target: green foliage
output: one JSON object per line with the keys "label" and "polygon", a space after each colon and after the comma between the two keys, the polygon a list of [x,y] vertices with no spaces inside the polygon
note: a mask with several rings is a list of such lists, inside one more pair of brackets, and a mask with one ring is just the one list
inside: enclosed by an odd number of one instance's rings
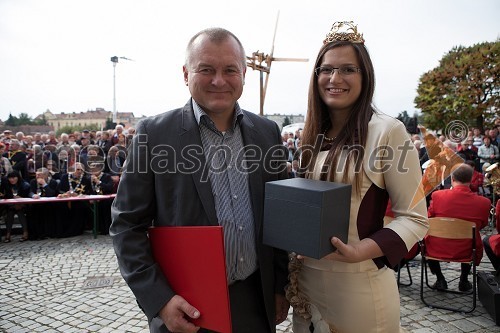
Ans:
{"label": "green foliage", "polygon": [[287,117],[289,116],[286,116],[282,124],[282,128],[286,126],[291,124],[291,122],[289,118]]}
{"label": "green foliage", "polygon": [[47,120],[44,114],[42,114],[40,118],[34,120],[33,123],[33,124],[38,125],[48,125]]}
{"label": "green foliage", "polygon": [[408,114],[406,110],[400,113],[399,113],[396,119],[400,120],[405,126],[407,130],[410,134],[417,134],[418,130],[417,126],[419,122],[418,116],[416,112],[411,118]]}
{"label": "green foliage", "polygon": [[23,125],[29,125],[33,124],[33,120],[32,119],[28,114],[24,113],[20,113],[18,118],[17,123],[18,126]]}
{"label": "green foliage", "polygon": [[107,118],[106,122],[105,127],[104,129],[106,130],[111,129],[115,129],[116,123],[113,122],[112,118]]}
{"label": "green foliage", "polygon": [[41,118],[34,120],[26,113],[21,113],[20,112],[19,117],[14,116],[11,114],[9,114],[9,118],[5,121],[5,126],[13,127],[25,125],[47,125],[47,121],[44,115]]}
{"label": "green foliage", "polygon": [[5,122],[5,125],[7,126],[14,127],[12,126],[17,126],[18,119],[10,113],[8,118]]}
{"label": "green foliage", "polygon": [[61,133],[68,133],[66,134],[72,133],[76,131],[78,131],[80,132],[85,129],[98,131],[99,130],[101,129],[95,124],[90,124],[92,125],[80,126],[66,126],[62,127],[56,131],[56,135],[59,136],[60,136]]}
{"label": "green foliage", "polygon": [[440,61],[439,66],[425,73],[421,76],[417,92],[418,94],[414,101],[417,107],[422,110],[424,125],[437,130],[443,129],[453,120],[460,120],[471,126],[477,127],[483,130],[485,126],[490,126],[498,114],[500,106],[500,54],[500,40],[493,42],[483,42],[470,47],[458,46],[449,51]]}

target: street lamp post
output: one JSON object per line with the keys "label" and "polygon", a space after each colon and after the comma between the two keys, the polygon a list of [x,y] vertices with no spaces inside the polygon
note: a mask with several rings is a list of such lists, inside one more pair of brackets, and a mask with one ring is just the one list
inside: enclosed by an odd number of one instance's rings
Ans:
{"label": "street lamp post", "polygon": [[116,56],[111,57],[111,59],[113,63],[113,123],[116,123],[117,119],[116,108],[116,82],[115,73],[116,65],[118,62],[118,57]]}
{"label": "street lamp post", "polygon": [[111,57],[111,62],[113,62],[113,123],[117,124],[117,119],[116,100],[116,74],[115,76],[116,68],[116,63],[117,65],[119,59],[122,59],[131,61],[133,60],[125,57],[112,56],[114,57]]}

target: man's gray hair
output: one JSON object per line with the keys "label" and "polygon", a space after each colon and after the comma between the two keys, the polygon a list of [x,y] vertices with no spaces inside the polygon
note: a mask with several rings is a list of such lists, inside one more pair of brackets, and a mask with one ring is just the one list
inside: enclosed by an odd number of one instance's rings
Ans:
{"label": "man's gray hair", "polygon": [[192,37],[188,43],[186,50],[185,61],[185,66],[189,69],[190,64],[194,46],[196,39],[201,36],[207,36],[210,41],[218,44],[226,40],[231,37],[236,41],[239,46],[242,59],[243,68],[246,68],[246,58],[245,51],[242,44],[238,38],[231,32],[223,28],[215,27],[205,29],[199,32]]}

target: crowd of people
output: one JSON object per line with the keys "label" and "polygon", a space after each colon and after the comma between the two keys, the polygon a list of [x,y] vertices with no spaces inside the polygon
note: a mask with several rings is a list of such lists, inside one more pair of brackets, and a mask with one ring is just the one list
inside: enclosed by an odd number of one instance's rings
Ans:
{"label": "crowd of people", "polygon": [[[428,157],[433,153],[428,151],[429,146],[437,147],[442,153],[442,147],[446,147],[446,151],[451,152],[455,154],[465,161],[469,161],[473,163],[475,171],[480,173],[484,176],[488,167],[500,161],[499,147],[500,143],[500,117],[491,128],[486,128],[482,133],[478,128],[474,128],[469,131],[464,139],[451,139],[442,134],[440,135],[429,133],[423,137],[418,134],[412,135],[412,140],[419,153],[420,163],[423,168],[427,168],[433,158]],[[480,178],[475,181],[475,188],[479,189],[481,182]],[[437,145],[432,143],[436,140]]]}
{"label": "crowd of people", "polygon": [[[170,286],[168,272],[163,272],[152,255],[148,232],[151,227],[180,226],[223,226],[227,282],[233,331],[274,333],[277,325],[287,318],[289,306],[293,306],[293,331],[297,333],[360,332],[400,332],[400,297],[393,269],[418,242],[427,236],[429,215],[476,219],[479,227],[484,226],[490,202],[474,203],[471,185],[474,167],[480,174],[498,160],[498,124],[482,136],[475,129],[459,148],[452,142],[426,132],[411,138],[403,124],[374,108],[375,71],[363,37],[352,22],[335,22],[321,45],[312,69],[308,97],[308,111],[304,129],[281,136],[276,123],[241,108],[238,101],[243,91],[247,66],[244,48],[236,35],[222,28],[209,28],[196,33],[187,44],[183,78],[191,96],[185,105],[146,119],[137,125],[137,135],[144,135],[148,144],[138,150],[139,140],[129,140],[135,130],[117,127],[115,131],[63,134],[58,138],[52,133],[30,137],[18,132],[13,138],[7,130],[3,135],[2,194],[6,199],[16,197],[67,196],[118,191],[116,199],[100,213],[112,215],[110,232],[121,273],[148,319],[151,332],[209,332],[191,322],[203,314]],[[349,235],[346,243],[333,236],[331,240],[334,251],[318,260],[271,247],[263,243],[264,183],[296,176],[317,180],[351,184]],[[24,230],[21,240],[40,237],[64,237],[81,233],[85,227],[86,206],[61,202],[32,208],[18,205],[7,206],[7,233],[5,241],[9,241],[13,215],[17,214]],[[160,160],[154,154],[167,145],[180,152],[193,147],[189,154],[164,154]],[[371,159],[370,153],[382,147],[392,151],[391,159]],[[471,267],[463,267],[459,290],[467,292],[471,287],[467,279]],[[437,264],[432,269],[437,276],[436,289],[447,289]],[[240,152],[243,148],[266,153],[234,156],[226,152]],[[462,210],[450,208],[449,203],[460,204],[459,195],[465,195]],[[159,172],[165,165],[183,168],[178,172]],[[389,203],[394,217],[385,225],[384,218]],[[425,190],[420,201],[414,198],[422,190],[422,179]],[[145,165],[143,172],[134,171],[134,165]],[[128,151],[126,170],[120,171]],[[475,166],[463,163],[462,155]],[[101,223],[105,233],[109,224]],[[32,224],[43,230],[29,229]],[[288,162],[288,176],[284,167]],[[480,214],[471,214],[481,208]]]}
{"label": "crowd of people", "polygon": [[[498,173],[490,170],[497,168],[500,160],[499,152],[500,136],[500,118],[494,122],[493,127],[485,129],[482,133],[477,127],[469,130],[466,137],[461,140],[454,140],[442,135],[428,132],[425,128],[421,128],[421,133],[412,136],[412,140],[418,151],[423,174],[423,183],[425,191],[429,217],[450,217],[470,221],[476,223],[476,245],[477,249],[475,263],[479,265],[483,256],[483,244],[488,257],[498,270],[496,263],[500,257],[500,247],[496,245],[489,246],[489,235],[481,240],[480,231],[488,225],[494,207],[498,207]],[[433,287],[439,290],[448,289],[448,284],[441,271],[439,262],[430,260],[429,265],[431,272],[437,277]],[[470,264],[462,264],[458,289],[463,292],[467,292],[473,287],[468,278],[471,268]],[[437,246],[445,252],[450,251],[450,257],[466,248],[463,243],[455,240]],[[434,244],[432,237],[427,236],[425,241]],[[500,216],[496,216],[497,226],[500,220]]]}
{"label": "crowd of people", "polygon": [[[61,133],[58,137],[54,131],[26,135],[22,132],[13,133],[7,129],[0,136],[0,199],[55,197],[66,197],[83,195],[116,193],[127,153],[127,147],[135,132],[133,126],[126,129],[120,123],[112,130],[95,131],[91,130],[76,131],[72,133]],[[40,205],[17,203],[13,204],[3,203],[0,207],[1,213],[5,218],[6,232],[2,242],[11,242],[13,222],[16,215],[22,227],[22,234],[20,241],[76,236],[91,228],[91,211],[87,202],[48,202]],[[99,233],[108,235],[111,222],[110,210],[111,200],[98,201]]]}

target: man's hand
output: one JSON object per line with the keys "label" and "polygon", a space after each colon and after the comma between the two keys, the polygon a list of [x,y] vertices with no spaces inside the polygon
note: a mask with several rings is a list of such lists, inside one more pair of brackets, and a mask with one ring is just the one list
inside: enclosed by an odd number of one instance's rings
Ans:
{"label": "man's hand", "polygon": [[284,295],[279,294],[275,294],[275,310],[276,308],[275,315],[275,324],[277,325],[281,323],[287,318],[290,305],[290,304],[287,300]]}
{"label": "man's hand", "polygon": [[165,324],[169,331],[179,333],[193,333],[197,332],[200,328],[195,326],[195,325],[187,320],[185,316],[192,318],[198,318],[200,315],[199,311],[188,303],[185,299],[178,295],[176,295],[159,311],[159,316]]}

